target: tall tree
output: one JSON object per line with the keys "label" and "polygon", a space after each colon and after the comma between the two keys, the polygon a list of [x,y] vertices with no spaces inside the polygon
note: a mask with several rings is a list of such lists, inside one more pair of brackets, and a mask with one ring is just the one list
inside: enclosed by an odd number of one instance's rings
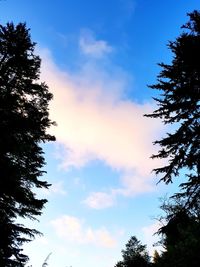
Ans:
{"label": "tall tree", "polygon": [[173,54],[173,59],[171,64],[158,64],[162,69],[158,77],[157,84],[151,85],[150,88],[161,91],[160,98],[154,98],[157,103],[158,107],[153,113],[145,116],[156,118],[161,118],[164,124],[172,124],[176,130],[169,133],[162,139],[154,142],[161,147],[157,154],[152,156],[152,158],[168,159],[168,165],[154,169],[155,173],[162,175],[161,180],[167,183],[172,182],[173,178],[180,175],[180,171],[184,172],[187,178],[186,182],[181,184],[181,193],[177,196],[182,196],[187,198],[187,203],[191,206],[199,206],[200,192],[200,183],[199,179],[200,173],[200,11],[194,11],[188,14],[190,19],[189,22],[182,26],[184,30],[177,39],[168,45]]}
{"label": "tall tree", "polygon": [[38,199],[33,190],[35,188],[48,188],[50,184],[40,179],[45,172],[42,168],[45,163],[41,144],[48,141],[52,141],[56,139],[45,131],[54,123],[49,119],[48,104],[52,98],[52,94],[48,90],[47,84],[39,82],[40,66],[40,58],[34,54],[35,43],[32,42],[29,32],[25,24],[20,23],[15,26],[11,22],[4,26],[0,25],[0,266],[4,267],[15,266],[19,267],[24,266],[29,257],[22,253],[22,244],[31,240],[38,232],[34,229],[30,229],[16,222],[16,218],[20,217],[35,220],[37,215],[41,215],[42,209],[47,200],[45,199]]}
{"label": "tall tree", "polygon": [[146,250],[146,245],[142,245],[140,241],[134,236],[132,236],[126,245],[126,246],[125,250],[122,250],[122,254],[123,260],[118,262],[115,266],[116,267],[146,267],[150,266],[150,258]]}

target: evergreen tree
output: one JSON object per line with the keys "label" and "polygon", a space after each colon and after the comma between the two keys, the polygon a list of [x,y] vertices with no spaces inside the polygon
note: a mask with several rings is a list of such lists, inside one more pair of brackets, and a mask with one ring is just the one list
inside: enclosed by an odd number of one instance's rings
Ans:
{"label": "evergreen tree", "polygon": [[40,58],[34,54],[35,43],[31,41],[29,30],[26,25],[21,23],[16,26],[9,22],[6,26],[0,25],[0,266],[3,267],[15,266],[19,267],[24,266],[29,257],[22,253],[22,244],[31,240],[38,231],[28,228],[23,225],[16,222],[17,217],[36,219],[36,216],[41,214],[42,209],[47,200],[45,199],[38,199],[33,190],[35,188],[48,188],[49,184],[45,181],[39,180],[45,171],[41,169],[45,163],[41,144],[47,141],[54,141],[54,137],[46,133],[46,130],[53,124],[49,118],[48,109],[48,102],[52,99],[52,95],[48,90],[47,84],[39,82],[40,66]]}
{"label": "evergreen tree", "polygon": [[160,228],[158,232],[161,236],[161,243],[164,248],[164,250],[154,263],[155,263],[155,266],[169,267],[173,266],[180,267],[198,267],[200,260],[200,253],[199,255],[200,247],[200,218],[191,212],[187,209],[180,203],[176,203],[165,203],[160,207],[165,211],[166,215],[164,218],[164,226]]}
{"label": "evergreen tree", "polygon": [[173,59],[171,64],[159,64],[162,69],[159,75],[157,84],[151,85],[150,88],[161,91],[160,98],[153,98],[156,100],[158,107],[152,114],[144,115],[153,118],[161,118],[164,124],[172,124],[176,130],[162,139],[155,142],[155,144],[159,144],[161,148],[156,155],[153,155],[152,158],[159,158],[169,160],[167,165],[154,170],[156,174],[162,174],[161,180],[167,183],[172,182],[174,177],[179,176],[182,169],[187,178],[185,183],[180,184],[181,192],[178,196],[186,198],[190,207],[195,206],[199,209],[200,189],[200,184],[199,180],[200,170],[200,11],[194,11],[188,14],[190,18],[189,22],[182,27],[184,30],[176,40],[169,43],[169,48],[173,54]]}
{"label": "evergreen tree", "polygon": [[126,245],[126,246],[125,250],[122,250],[122,254],[123,260],[118,262],[115,266],[116,267],[146,267],[150,266],[150,258],[146,250],[146,246],[141,244],[141,242],[137,240],[138,239],[134,236],[132,236]]}

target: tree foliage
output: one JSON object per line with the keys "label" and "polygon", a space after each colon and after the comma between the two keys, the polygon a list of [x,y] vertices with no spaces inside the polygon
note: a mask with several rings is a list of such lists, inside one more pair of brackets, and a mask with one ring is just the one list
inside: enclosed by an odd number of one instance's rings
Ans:
{"label": "tree foliage", "polygon": [[200,247],[200,217],[184,207],[186,206],[181,203],[170,203],[164,203],[161,207],[165,212],[166,215],[164,219],[164,226],[160,228],[158,232],[161,236],[161,243],[164,247],[164,251],[159,256],[155,264],[156,267],[162,266],[163,267],[169,267],[173,266],[182,267],[195,267],[199,266],[200,258],[200,253],[199,255]]}
{"label": "tree foliage", "polygon": [[35,188],[48,188],[49,184],[39,178],[46,172],[42,168],[45,163],[41,144],[47,141],[53,141],[54,137],[46,133],[46,130],[53,124],[49,118],[48,107],[48,103],[52,99],[52,95],[48,90],[47,84],[39,82],[40,66],[40,58],[34,54],[35,43],[32,42],[29,32],[25,24],[21,23],[15,26],[13,23],[9,23],[5,26],[0,25],[0,177],[0,266],[5,267],[12,266],[24,266],[28,259],[27,255],[23,255],[21,247],[23,243],[31,240],[38,232],[34,229],[30,229],[16,222],[17,217],[36,219],[36,216],[41,214],[42,209],[47,200],[45,199],[38,199],[33,190]]}
{"label": "tree foliage", "polygon": [[140,241],[134,236],[132,236],[126,245],[126,247],[123,251],[122,249],[122,254],[123,260],[118,262],[115,266],[116,267],[145,267],[149,266],[150,262],[150,258],[146,250],[146,245],[142,245]]}
{"label": "tree foliage", "polygon": [[145,116],[156,118],[160,118],[166,124],[172,124],[176,130],[163,138],[154,142],[161,147],[157,154],[152,156],[152,158],[168,159],[168,165],[154,169],[156,174],[162,174],[162,180],[166,183],[172,182],[173,178],[180,175],[180,171],[183,171],[187,177],[187,181],[181,184],[182,196],[186,196],[190,205],[199,205],[200,187],[199,179],[200,171],[200,84],[200,11],[195,11],[189,14],[190,21],[182,27],[184,30],[176,40],[168,43],[169,48],[173,54],[173,59],[171,64],[159,64],[162,70],[158,76],[157,83],[149,87],[161,91],[160,98],[154,98],[157,103],[158,107],[153,113]]}

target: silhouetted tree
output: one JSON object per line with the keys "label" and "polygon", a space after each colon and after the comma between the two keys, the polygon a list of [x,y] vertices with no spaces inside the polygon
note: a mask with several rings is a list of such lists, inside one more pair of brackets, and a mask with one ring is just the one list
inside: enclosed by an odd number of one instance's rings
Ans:
{"label": "silhouetted tree", "polygon": [[200,253],[199,255],[200,247],[200,218],[191,213],[183,206],[179,203],[164,203],[161,208],[166,212],[165,221],[164,226],[160,228],[158,232],[162,236],[161,243],[164,247],[164,251],[155,262],[155,266],[169,267],[173,266],[180,267],[195,267],[199,266],[200,258]]}
{"label": "silhouetted tree", "polygon": [[123,260],[118,262],[115,266],[116,267],[145,267],[149,266],[150,262],[150,258],[146,250],[146,246],[141,244],[141,242],[137,240],[138,239],[134,236],[130,238],[130,239],[126,245],[126,246],[125,250],[122,250],[122,254]]}
{"label": "silhouetted tree", "polygon": [[187,181],[181,184],[181,193],[177,195],[180,197],[186,197],[190,206],[199,206],[200,192],[200,184],[199,180],[200,170],[200,11],[195,11],[189,14],[190,21],[182,27],[184,30],[179,37],[168,45],[173,54],[173,59],[171,64],[158,64],[162,69],[158,77],[158,83],[150,86],[150,88],[161,91],[160,98],[154,98],[157,103],[158,107],[153,113],[145,116],[156,118],[161,118],[164,124],[174,125],[174,130],[162,139],[155,142],[155,144],[159,144],[161,148],[157,154],[152,156],[152,158],[168,159],[168,165],[154,169],[155,173],[162,175],[161,180],[167,183],[172,182],[173,178],[180,175],[182,169],[187,177]]}
{"label": "silhouetted tree", "polygon": [[31,240],[38,231],[28,228],[23,225],[16,222],[17,217],[36,219],[36,216],[41,214],[42,209],[47,200],[37,198],[33,190],[35,188],[48,188],[49,184],[45,181],[39,180],[45,171],[41,169],[45,163],[41,144],[47,141],[53,141],[54,137],[45,132],[52,124],[49,118],[48,109],[48,102],[52,99],[52,95],[48,90],[47,84],[39,82],[40,66],[40,58],[34,54],[35,43],[32,42],[26,25],[21,23],[16,26],[9,22],[6,26],[0,25],[0,266],[5,267],[24,266],[29,257],[22,253],[22,244]]}

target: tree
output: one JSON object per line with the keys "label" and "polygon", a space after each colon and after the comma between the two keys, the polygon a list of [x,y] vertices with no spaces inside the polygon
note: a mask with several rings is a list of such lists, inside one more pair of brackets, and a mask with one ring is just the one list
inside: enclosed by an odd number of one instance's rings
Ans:
{"label": "tree", "polygon": [[199,184],[200,169],[200,95],[200,11],[194,11],[188,14],[190,18],[189,22],[182,26],[184,30],[177,39],[168,45],[173,54],[173,59],[171,64],[158,64],[162,69],[158,77],[157,84],[151,85],[150,88],[161,91],[160,98],[154,98],[157,103],[158,107],[153,113],[144,116],[155,118],[161,118],[164,124],[174,125],[175,131],[167,134],[164,138],[154,142],[161,147],[157,154],[152,156],[152,158],[168,159],[168,165],[154,169],[155,173],[162,175],[161,180],[167,183],[172,182],[174,177],[179,176],[182,170],[187,177],[186,182],[180,184],[181,192],[178,196],[187,198],[187,202],[191,207],[196,205],[199,209],[200,183]]}
{"label": "tree", "polygon": [[164,248],[164,250],[154,263],[156,267],[162,266],[163,267],[169,267],[173,266],[180,267],[195,267],[199,266],[200,258],[199,252],[200,250],[200,217],[192,213],[187,209],[180,203],[168,202],[167,204],[166,202],[160,207],[165,211],[166,215],[164,218],[164,226],[159,229],[158,234],[162,236],[161,243]]}
{"label": "tree", "polygon": [[32,42],[29,32],[25,24],[21,23],[14,27],[13,23],[9,23],[5,26],[0,25],[0,177],[0,266],[5,267],[13,266],[22,267],[28,261],[28,257],[22,253],[22,244],[31,240],[39,232],[34,229],[30,229],[15,221],[19,217],[35,220],[37,215],[41,215],[42,209],[47,200],[45,199],[38,199],[33,189],[38,188],[48,188],[50,185],[45,181],[39,179],[45,172],[42,168],[44,167],[45,161],[41,144],[45,142],[54,140],[56,139],[45,131],[54,123],[49,119],[48,104],[52,98],[52,94],[48,90],[47,84],[39,82],[40,66],[40,58],[34,54],[35,43]]}
{"label": "tree", "polygon": [[150,262],[150,258],[146,250],[146,246],[141,244],[137,239],[135,236],[132,236],[126,245],[126,249],[124,250],[122,250],[122,254],[123,260],[118,262],[115,266],[116,267],[145,267],[149,266]]}

